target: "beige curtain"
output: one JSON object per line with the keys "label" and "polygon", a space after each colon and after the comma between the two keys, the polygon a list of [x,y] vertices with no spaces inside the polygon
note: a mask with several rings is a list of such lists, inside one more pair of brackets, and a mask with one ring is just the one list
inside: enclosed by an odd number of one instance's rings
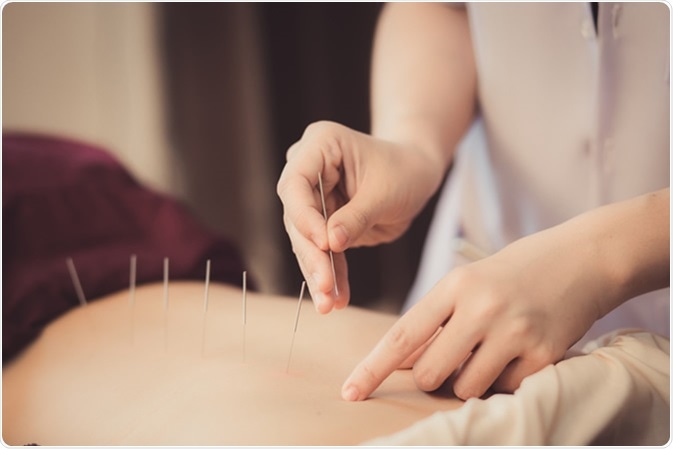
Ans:
{"label": "beige curtain", "polygon": [[176,4],[159,5],[162,29],[166,97],[170,105],[169,132],[171,147],[179,168],[179,195],[192,206],[194,211],[204,222],[233,239],[241,249],[258,288],[264,291],[280,291],[288,275],[279,246],[283,235],[277,219],[281,213],[280,204],[275,195],[275,173],[268,156],[272,146],[267,105],[266,74],[260,43],[259,22],[250,3]]}

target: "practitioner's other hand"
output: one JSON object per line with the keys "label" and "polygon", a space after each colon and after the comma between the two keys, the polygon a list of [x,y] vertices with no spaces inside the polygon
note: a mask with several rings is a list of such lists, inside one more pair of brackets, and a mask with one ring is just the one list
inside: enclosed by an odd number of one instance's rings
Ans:
{"label": "practitioner's other hand", "polygon": [[437,390],[454,372],[453,391],[460,398],[481,397],[492,385],[495,391],[511,392],[518,387],[523,378],[562,358],[568,348],[583,336],[595,321],[624,299],[613,272],[606,270],[608,254],[591,237],[586,221],[579,217],[570,222],[518,240],[492,256],[451,271],[423,298],[396,322],[373,350],[354,370],[343,386],[342,395],[345,400],[364,400],[397,368],[413,366],[413,375],[418,388],[427,391]]}
{"label": "practitioner's other hand", "polygon": [[[444,173],[444,166],[418,148],[384,141],[332,122],[317,122],[308,126],[300,140],[291,146],[287,153],[287,163],[278,181],[277,192],[283,204],[285,227],[302,272],[307,282],[317,310],[326,314],[334,308],[343,308],[348,304],[350,293],[344,252],[347,248],[390,242],[402,234],[440,184]],[[318,172],[322,177],[328,220],[325,224],[318,184]],[[334,282],[328,250],[333,250],[338,294],[334,290]]]}

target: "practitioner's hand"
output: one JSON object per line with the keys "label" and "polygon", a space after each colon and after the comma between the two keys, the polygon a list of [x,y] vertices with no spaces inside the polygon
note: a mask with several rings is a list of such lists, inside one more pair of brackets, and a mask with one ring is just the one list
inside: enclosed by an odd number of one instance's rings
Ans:
{"label": "practitioner's hand", "polygon": [[413,366],[413,376],[418,387],[428,392],[437,389],[455,372],[453,391],[460,398],[481,397],[492,385],[496,391],[511,392],[518,387],[523,378],[562,358],[568,348],[581,338],[595,321],[616,305],[597,298],[618,298],[617,283],[606,274],[602,264],[605,258],[587,232],[582,232],[581,220],[575,220],[519,240],[493,255],[474,263],[453,270],[395,324],[372,351],[354,370],[342,387],[342,397],[347,400],[364,400],[397,368]]}
{"label": "practitioner's hand", "polygon": [[[350,293],[348,282],[346,260],[343,252],[350,247],[370,245],[391,241],[402,234],[440,184],[444,173],[443,166],[417,148],[380,140],[332,122],[319,122],[308,126],[303,135],[287,152],[287,163],[278,181],[277,192],[284,206],[284,223],[300,267],[311,292],[317,311],[327,313],[334,308],[343,308],[348,304]],[[325,224],[318,185],[318,172],[322,177],[328,220]],[[338,297],[335,290],[328,249],[333,251],[337,281]]]}

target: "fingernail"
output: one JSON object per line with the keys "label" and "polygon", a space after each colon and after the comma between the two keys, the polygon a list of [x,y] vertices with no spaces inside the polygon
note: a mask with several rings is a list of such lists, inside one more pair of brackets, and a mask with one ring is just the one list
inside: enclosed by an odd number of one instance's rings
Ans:
{"label": "fingernail", "polygon": [[342,396],[344,400],[349,401],[355,401],[359,398],[359,393],[356,387],[352,385],[347,386],[342,392]]}
{"label": "fingernail", "polygon": [[341,224],[332,229],[332,234],[334,239],[340,246],[345,248],[347,246],[349,239],[348,234],[345,229]]}

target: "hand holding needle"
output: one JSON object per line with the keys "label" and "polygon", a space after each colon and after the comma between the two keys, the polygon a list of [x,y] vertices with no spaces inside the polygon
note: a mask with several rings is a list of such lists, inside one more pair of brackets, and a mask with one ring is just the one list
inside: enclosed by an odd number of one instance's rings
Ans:
{"label": "hand holding needle", "polygon": [[[326,224],[328,219],[325,200],[322,179],[321,174],[322,173],[318,172],[319,187],[322,205],[323,214]],[[334,283],[334,288],[336,296],[339,296],[339,292],[337,284],[336,272],[335,269],[333,253],[331,249],[327,251],[329,251],[332,272]]]}

